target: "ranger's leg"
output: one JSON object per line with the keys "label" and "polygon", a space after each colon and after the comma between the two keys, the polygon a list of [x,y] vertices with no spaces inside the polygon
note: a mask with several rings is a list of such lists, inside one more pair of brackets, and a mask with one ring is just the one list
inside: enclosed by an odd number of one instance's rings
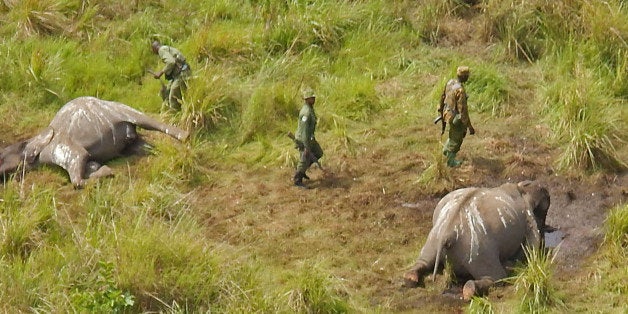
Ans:
{"label": "ranger's leg", "polygon": [[460,121],[456,124],[452,123],[449,129],[449,137],[446,143],[444,151],[446,155],[447,159],[447,165],[450,167],[459,167],[463,162],[455,159],[458,150],[459,151],[463,141],[465,129],[466,128]]}
{"label": "ranger's leg", "polygon": [[168,97],[168,101],[170,108],[176,110],[180,110],[181,108],[182,92],[181,93],[182,82],[181,78],[175,78],[171,83],[170,88],[170,92]]}
{"label": "ranger's leg", "polygon": [[309,157],[305,155],[305,151],[300,149],[299,151],[300,155],[300,157],[295,174],[293,180],[295,186],[304,187],[306,186],[303,183],[303,179],[307,177],[306,172],[310,165],[311,165],[311,161]]}

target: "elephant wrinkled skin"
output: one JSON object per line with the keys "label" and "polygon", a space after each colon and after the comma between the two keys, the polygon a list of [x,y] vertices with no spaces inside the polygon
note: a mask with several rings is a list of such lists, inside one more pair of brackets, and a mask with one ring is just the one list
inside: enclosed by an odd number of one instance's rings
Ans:
{"label": "elephant wrinkled skin", "polygon": [[53,164],[64,168],[68,173],[72,184],[78,188],[83,187],[86,179],[112,175],[112,170],[108,167],[100,164],[121,155],[124,150],[137,143],[139,137],[136,131],[136,126],[149,130],[160,131],[181,141],[187,138],[188,132],[171,125],[165,124],[152,118],[141,112],[121,103],[103,100],[92,97],[79,97],[65,104],[57,113],[47,128],[34,137],[7,147],[0,154],[0,174],[5,175],[14,171],[22,165],[29,169],[37,164]]}
{"label": "elephant wrinkled skin", "polygon": [[495,188],[467,188],[456,190],[444,196],[437,205],[433,215],[433,226],[421,251],[418,260],[412,269],[404,275],[405,285],[411,287],[418,286],[425,275],[431,271],[435,272],[438,267],[448,260],[452,266],[454,273],[459,276],[472,276],[474,280],[467,281],[463,288],[463,299],[468,300],[475,295],[485,294],[495,281],[507,277],[503,262],[523,258],[522,246],[541,248],[543,241],[543,230],[545,226],[545,220],[550,203],[549,192],[535,181],[525,181],[517,184],[507,183]]}

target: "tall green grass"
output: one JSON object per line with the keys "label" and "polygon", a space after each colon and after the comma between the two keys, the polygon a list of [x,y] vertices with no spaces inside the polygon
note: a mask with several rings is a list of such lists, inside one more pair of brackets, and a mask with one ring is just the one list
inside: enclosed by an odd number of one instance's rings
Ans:
{"label": "tall green grass", "polygon": [[570,312],[578,312],[587,311],[593,308],[600,312],[616,312],[628,307],[628,302],[625,297],[628,292],[628,288],[625,283],[628,279],[628,270],[625,266],[625,262],[628,257],[628,239],[627,235],[628,225],[628,205],[623,204],[615,207],[610,210],[604,224],[604,241],[595,256],[586,267],[587,276],[575,282],[578,287],[586,287],[586,289],[580,289],[573,301],[566,304]]}
{"label": "tall green grass", "polygon": [[[616,150],[616,146],[626,142],[626,129],[622,122],[625,113],[621,107],[625,105],[621,99],[615,97],[608,87],[610,82],[613,78],[606,75],[604,69],[598,65],[590,64],[588,56],[597,56],[595,48],[585,44],[572,43],[548,61],[556,64],[552,73],[548,71],[545,81],[549,84],[543,89],[544,95],[544,111],[548,122],[553,132],[553,138],[563,148],[563,152],[558,161],[559,169],[567,169],[574,166],[581,169],[616,169],[626,167],[626,164]],[[589,48],[592,55],[582,53]]]}
{"label": "tall green grass", "polygon": [[489,113],[492,117],[498,117],[503,116],[509,113],[510,87],[511,84],[506,76],[497,68],[490,64],[483,64],[471,67],[471,74],[468,82],[466,85],[466,90],[469,98],[468,102],[472,111]]}
{"label": "tall green grass", "polygon": [[491,314],[495,313],[493,306],[490,301],[485,298],[475,297],[473,298],[472,298],[470,303],[466,311],[466,313],[477,314]]}
{"label": "tall green grass", "polygon": [[606,227],[602,251],[605,258],[598,262],[599,268],[599,276],[595,276],[598,280],[598,288],[611,297],[608,301],[616,302],[624,306],[628,305],[626,301],[622,296],[628,295],[628,287],[624,284],[628,278],[628,271],[625,266],[625,262],[628,257],[628,205],[624,204],[616,207],[611,210],[608,215],[605,222]]}
{"label": "tall green grass", "polygon": [[296,313],[346,313],[350,312],[350,308],[345,299],[346,291],[340,290],[335,290],[338,286],[337,279],[328,277],[314,265],[303,265],[303,269],[291,279],[289,285],[295,287],[287,292],[288,302],[290,311]]}
{"label": "tall green grass", "polygon": [[548,311],[554,307],[561,306],[562,302],[555,287],[552,283],[553,267],[554,260],[556,256],[556,252],[532,248],[534,249],[525,249],[526,261],[526,265],[518,269],[514,282],[515,289],[521,297],[520,310],[525,313],[536,313]]}

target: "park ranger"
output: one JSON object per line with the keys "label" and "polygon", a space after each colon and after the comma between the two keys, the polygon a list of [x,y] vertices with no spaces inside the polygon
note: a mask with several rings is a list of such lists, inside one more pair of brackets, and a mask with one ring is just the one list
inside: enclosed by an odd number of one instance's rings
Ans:
{"label": "park ranger", "polygon": [[470,120],[467,103],[467,96],[463,84],[469,79],[469,68],[466,66],[461,66],[457,68],[457,78],[448,81],[442,94],[438,111],[444,122],[449,124],[448,138],[443,148],[443,153],[447,158],[447,165],[450,167],[457,167],[461,165],[462,161],[454,159],[460,148],[468,130],[471,135],[475,135],[475,130],[472,125]]}
{"label": "park ranger", "polygon": [[303,94],[304,103],[299,113],[298,124],[294,140],[297,148],[300,154],[296,172],[293,179],[295,185],[301,187],[306,187],[303,183],[303,179],[309,179],[306,174],[307,169],[311,166],[312,163],[318,163],[318,159],[322,157],[323,152],[314,135],[316,129],[317,119],[314,108],[316,97],[313,90],[309,89],[306,89]]}
{"label": "park ranger", "polygon": [[190,75],[191,70],[183,54],[178,49],[169,46],[163,45],[159,41],[155,41],[151,44],[153,53],[158,54],[165,65],[162,70],[154,74],[154,79],[160,79],[163,74],[168,82],[166,93],[161,96],[166,98],[164,100],[171,109],[178,110],[181,108],[182,95],[187,87],[187,79]]}

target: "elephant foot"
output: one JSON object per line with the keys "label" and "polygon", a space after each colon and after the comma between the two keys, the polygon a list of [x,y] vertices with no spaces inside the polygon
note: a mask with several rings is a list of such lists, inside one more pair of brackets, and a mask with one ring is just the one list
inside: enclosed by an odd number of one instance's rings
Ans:
{"label": "elephant foot", "polygon": [[417,271],[410,271],[404,274],[404,280],[403,287],[410,288],[415,288],[420,286],[419,278],[418,273]]}
{"label": "elephant foot", "polygon": [[463,297],[463,300],[468,301],[470,301],[477,293],[477,289],[475,283],[476,282],[472,280],[468,280],[463,287],[462,293]]}
{"label": "elephant foot", "polygon": [[89,174],[89,178],[91,179],[95,178],[108,177],[113,176],[113,170],[107,166],[101,166],[99,169]]}

